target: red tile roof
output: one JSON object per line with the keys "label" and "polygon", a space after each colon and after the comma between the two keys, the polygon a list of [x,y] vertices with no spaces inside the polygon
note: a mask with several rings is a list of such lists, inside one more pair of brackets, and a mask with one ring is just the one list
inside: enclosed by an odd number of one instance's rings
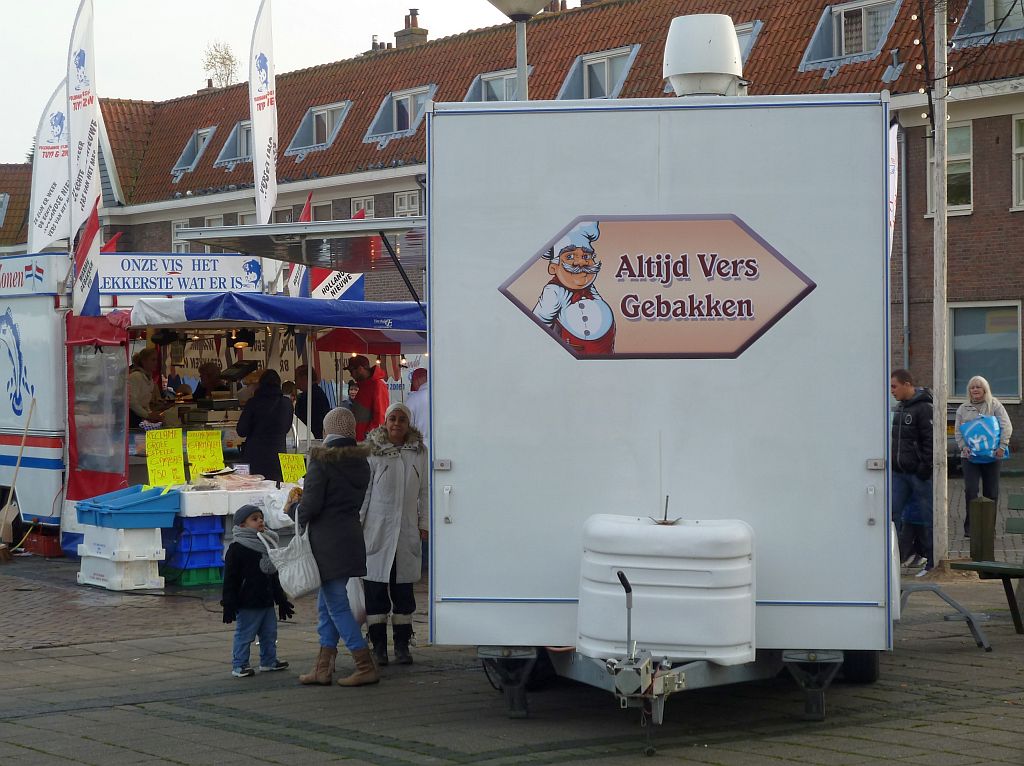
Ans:
{"label": "red tile roof", "polygon": [[[670,19],[685,14],[727,11],[737,24],[758,20],[763,23],[744,70],[752,94],[839,92],[913,92],[923,85],[924,75],[913,67],[924,55],[924,47],[912,44],[919,31],[911,16],[918,9],[914,0],[903,0],[892,31],[875,60],[843,65],[827,80],[822,69],[799,72],[799,65],[827,4],[825,0],[614,0],[537,17],[528,24],[531,99],[555,99],[577,55],[639,44],[639,50],[620,97],[663,97],[662,55]],[[451,36],[408,49],[383,51],[277,76],[280,154],[278,183],[352,173],[394,163],[421,163],[425,156],[425,131],[391,141],[383,149],[362,140],[384,97],[393,91],[435,83],[437,101],[461,101],[477,74],[515,67],[515,35],[513,25],[507,24]],[[240,163],[231,171],[212,166],[236,122],[249,118],[245,83],[160,103],[108,100],[102,102],[122,184],[130,205],[169,199],[177,192],[222,189],[230,184],[252,184],[252,164]],[[995,80],[1024,75],[1024,41],[953,52],[949,61],[955,68],[949,84]],[[345,100],[354,102],[337,138],[329,149],[308,154],[301,162],[283,154],[308,108]],[[217,130],[195,169],[173,184],[171,169],[194,130],[215,125]],[[906,65],[897,81],[885,84],[881,78],[891,62],[893,48]],[[961,14],[968,0],[949,0],[950,15]],[[931,24],[929,16],[927,38],[930,53]],[[960,61],[969,62],[962,73],[958,68]]]}
{"label": "red tile roof", "polygon": [[31,186],[31,164],[0,164],[0,193],[9,194],[7,210],[0,229],[0,247],[22,244],[27,242],[28,231],[27,226]]}

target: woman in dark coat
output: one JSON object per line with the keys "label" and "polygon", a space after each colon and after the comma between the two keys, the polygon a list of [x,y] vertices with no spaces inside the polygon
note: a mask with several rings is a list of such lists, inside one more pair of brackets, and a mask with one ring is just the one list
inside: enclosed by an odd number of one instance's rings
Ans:
{"label": "woman in dark coat", "polygon": [[368,645],[350,608],[347,593],[348,579],[366,575],[366,554],[359,513],[371,476],[367,457],[369,450],[356,444],[354,415],[346,408],[334,408],[324,419],[325,445],[312,450],[301,499],[296,511],[299,524],[308,528],[310,544],[321,576],[321,585],[318,600],[320,649],[314,668],[299,679],[302,684],[331,684],[339,639],[343,641],[355,660],[356,669],[354,673],[337,681],[340,686],[357,686],[376,683],[379,679]]}
{"label": "woman in dark coat", "polygon": [[242,454],[249,466],[250,473],[263,475],[267,479],[277,481],[283,480],[278,454],[286,452],[286,436],[292,426],[293,410],[291,400],[282,394],[280,375],[274,370],[267,370],[260,378],[257,390],[244,407],[237,426],[238,435],[245,438]]}

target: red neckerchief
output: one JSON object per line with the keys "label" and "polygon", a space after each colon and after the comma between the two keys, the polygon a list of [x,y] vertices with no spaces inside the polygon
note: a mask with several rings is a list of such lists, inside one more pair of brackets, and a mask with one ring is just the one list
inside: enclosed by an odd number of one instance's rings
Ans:
{"label": "red neckerchief", "polygon": [[555,277],[548,283],[566,289],[570,294],[569,305],[572,305],[582,300],[587,299],[593,300],[595,299],[591,289],[593,283],[584,288],[577,290],[567,288]]}

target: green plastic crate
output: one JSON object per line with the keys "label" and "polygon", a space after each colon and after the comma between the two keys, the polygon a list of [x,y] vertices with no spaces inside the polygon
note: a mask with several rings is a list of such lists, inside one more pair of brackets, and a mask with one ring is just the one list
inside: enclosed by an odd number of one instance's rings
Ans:
{"label": "green plastic crate", "polygon": [[178,569],[171,567],[164,567],[163,572],[166,585],[176,585],[184,587],[192,587],[219,584],[223,584],[224,567],[214,567],[190,569]]}

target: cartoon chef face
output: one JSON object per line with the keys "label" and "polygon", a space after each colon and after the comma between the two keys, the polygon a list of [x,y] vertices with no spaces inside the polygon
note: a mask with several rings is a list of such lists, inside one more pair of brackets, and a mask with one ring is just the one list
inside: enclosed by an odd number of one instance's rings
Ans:
{"label": "cartoon chef face", "polygon": [[569,249],[564,249],[548,264],[548,273],[556,277],[559,283],[570,290],[578,290],[586,288],[594,282],[601,266],[600,262],[593,250],[581,247],[577,247]]}

